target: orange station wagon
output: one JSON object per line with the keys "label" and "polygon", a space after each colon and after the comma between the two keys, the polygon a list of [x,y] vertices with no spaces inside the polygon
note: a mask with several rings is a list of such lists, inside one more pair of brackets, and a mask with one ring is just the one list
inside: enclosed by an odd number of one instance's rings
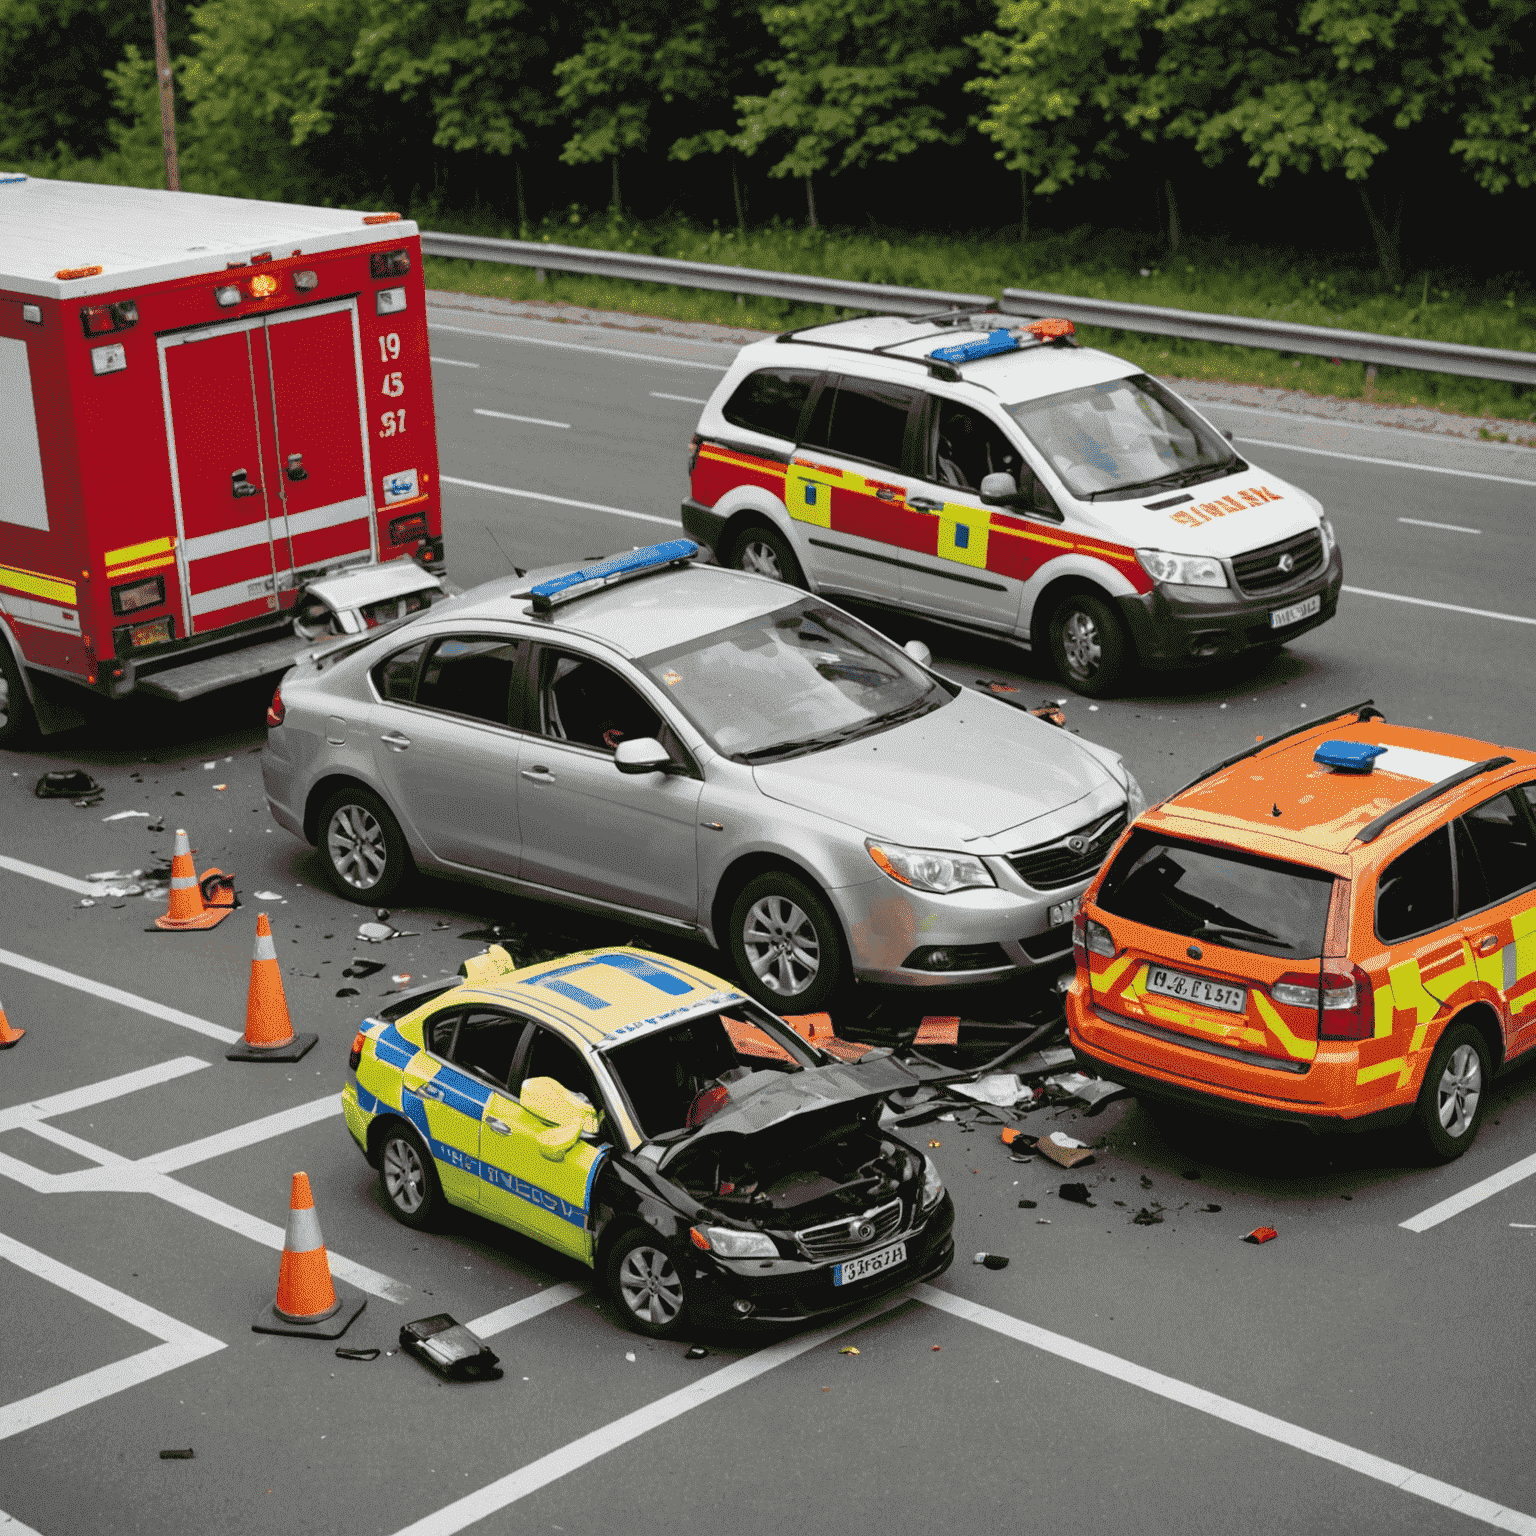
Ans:
{"label": "orange station wagon", "polygon": [[1071,1042],[1085,1069],[1129,1086],[1153,1108],[1171,1104],[1328,1130],[1358,1130],[1412,1121],[1433,1158],[1458,1157],[1477,1135],[1490,1079],[1536,1046],[1536,753],[1421,729],[1391,726],[1369,702],[1258,743],[1219,764],[1135,820],[1080,903],[1074,922],[1076,972],[1066,999]]}

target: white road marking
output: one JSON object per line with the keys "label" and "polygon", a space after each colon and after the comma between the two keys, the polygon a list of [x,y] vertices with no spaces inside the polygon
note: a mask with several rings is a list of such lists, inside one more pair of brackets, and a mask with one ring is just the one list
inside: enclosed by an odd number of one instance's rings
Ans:
{"label": "white road marking", "polygon": [[569,1283],[559,1283],[473,1320],[465,1325],[481,1339],[488,1339],[587,1294],[583,1288]]}
{"label": "white road marking", "polygon": [[1476,1183],[1399,1224],[1404,1229],[1421,1233],[1453,1217],[1536,1173],[1536,1155],[1532,1155]]}
{"label": "white road marking", "polygon": [[529,424],[542,425],[567,430],[571,430],[571,424],[548,419],[520,415],[479,408],[475,408],[473,413],[479,416],[487,417]]}
{"label": "white road marking", "polygon": [[723,373],[728,371],[728,365],[713,364],[701,361],[545,338],[539,338],[452,325],[434,321],[428,316],[429,330],[438,330],[476,336],[485,339],[511,341],[647,362],[695,368]]}
{"label": "white road marking", "polygon": [[650,397],[665,400],[704,406],[708,401],[699,398],[654,391],[650,391]]}
{"label": "white road marking", "polygon": [[1385,1459],[1077,1341],[921,1283],[914,1287],[912,1295],[937,1309],[1049,1353],[1376,1480],[1502,1530],[1536,1536],[1536,1519]]}
{"label": "white road marking", "polygon": [[[10,1437],[223,1349],[225,1344],[0,1232],[0,1258],[147,1333],[161,1342],[155,1347],[4,1406],[0,1408],[0,1439]],[[9,1532],[10,1526],[0,1526],[0,1532]]]}
{"label": "white road marking", "polygon": [[243,1037],[240,1033],[105,984],[82,977],[40,961],[0,948],[0,965],[5,965],[193,1031],[226,1044],[232,1044]]}
{"label": "white road marking", "polygon": [[1344,585],[1340,590],[1356,595],[1376,597],[1381,599],[1521,624],[1536,625],[1536,617],[1523,616],[1453,604],[1376,590]]}
{"label": "white road marking", "polygon": [[4,1511],[0,1511],[0,1536],[41,1536],[38,1532]]}
{"label": "white road marking", "polygon": [[340,1115],[342,1111],[339,1093],[322,1098],[141,1159],[136,1166],[162,1173],[168,1173],[201,1163]]}
{"label": "white road marking", "polygon": [[1399,516],[1396,520],[1404,524],[1440,530],[1453,531],[1476,535],[1482,533],[1481,529],[1465,526]]}
{"label": "white road marking", "polygon": [[1522,479],[1483,472],[1426,465],[1386,458],[1368,456],[1260,439],[1234,438],[1234,442],[1317,456],[1321,456],[1380,466],[1461,477],[1536,488],[1536,481]]}
{"label": "white road marking", "polygon": [[477,363],[433,355],[429,357],[432,363],[478,369],[481,365]]}
{"label": "white road marking", "polygon": [[843,1315],[833,1323],[770,1346],[723,1367],[540,1458],[402,1529],[396,1536],[449,1536],[498,1512],[626,1444],[744,1384],[909,1301],[911,1296],[900,1292],[859,1311]]}
{"label": "white road marking", "polygon": [[534,500],[546,503],[596,511],[659,524],[670,527],[682,527],[678,520],[557,496],[440,475],[440,481],[445,484]]}
{"label": "white road marking", "polygon": [[36,1100],[0,1109],[0,1131],[28,1125],[33,1121],[67,1114],[170,1081],[207,1067],[211,1064],[198,1058],[182,1056],[128,1073]]}
{"label": "white road marking", "polygon": [[0,868],[53,885],[78,895],[98,897],[104,894],[103,883],[78,879],[10,856],[0,855]]}

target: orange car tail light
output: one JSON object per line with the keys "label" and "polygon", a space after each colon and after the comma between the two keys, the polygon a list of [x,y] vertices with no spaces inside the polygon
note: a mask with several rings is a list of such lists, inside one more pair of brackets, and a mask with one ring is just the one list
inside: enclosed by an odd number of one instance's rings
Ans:
{"label": "orange car tail light", "polygon": [[1102,924],[1087,917],[1081,909],[1073,917],[1073,947],[1106,958],[1113,958],[1116,950],[1112,936]]}
{"label": "orange car tail light", "polygon": [[1372,987],[1368,975],[1357,965],[1346,967],[1335,962],[1325,964],[1319,978],[1306,978],[1321,995],[1319,1039],[1360,1040],[1372,1038],[1374,1034],[1374,1007]]}
{"label": "orange car tail light", "polygon": [[348,1060],[349,1069],[355,1072],[359,1066],[366,1036],[363,1031],[358,1031],[355,1035],[350,1048]]}

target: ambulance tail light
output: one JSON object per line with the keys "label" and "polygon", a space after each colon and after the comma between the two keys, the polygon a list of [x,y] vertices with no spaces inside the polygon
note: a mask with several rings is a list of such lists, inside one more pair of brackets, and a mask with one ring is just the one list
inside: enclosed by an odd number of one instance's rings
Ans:
{"label": "ambulance tail light", "polygon": [[691,438],[688,463],[688,472],[691,477],[695,470],[704,438],[699,434],[695,434]]}
{"label": "ambulance tail light", "polygon": [[293,280],[295,289],[302,292],[313,291],[318,285],[318,274],[312,270],[305,269],[293,272]]}
{"label": "ambulance tail light", "polygon": [[366,1035],[360,1030],[355,1035],[351,1045],[348,1060],[349,1069],[355,1073],[360,1063],[361,1057]]}
{"label": "ambulance tail light", "polygon": [[175,637],[175,625],[173,616],[166,615],[156,619],[137,624],[117,627],[112,630],[114,653],[119,656],[126,656],[148,647],[171,642]]}
{"label": "ambulance tail light", "polygon": [[402,546],[419,540],[427,536],[428,530],[427,516],[425,512],[417,512],[391,520],[388,526],[389,539],[392,546]]}
{"label": "ambulance tail light", "polygon": [[214,296],[218,305],[222,307],[230,307],[236,305],[241,300],[241,293],[238,285],[219,285],[214,290]]}
{"label": "ambulance tail light", "polygon": [[126,615],[148,607],[160,606],[165,600],[164,577],[154,576],[111,588],[111,601],[114,612],[119,615]]}
{"label": "ambulance tail light", "polygon": [[278,293],[280,286],[278,277],[271,273],[263,273],[253,276],[248,283],[248,290],[252,299],[265,299],[273,297]]}
{"label": "ambulance tail light", "polygon": [[85,306],[79,311],[84,335],[88,338],[99,335],[110,334],[133,327],[138,323],[139,317],[135,301],[122,301],[109,304]]}
{"label": "ambulance tail light", "polygon": [[283,724],[286,712],[279,685],[275,691],[266,713],[266,723],[269,728],[276,728]]}

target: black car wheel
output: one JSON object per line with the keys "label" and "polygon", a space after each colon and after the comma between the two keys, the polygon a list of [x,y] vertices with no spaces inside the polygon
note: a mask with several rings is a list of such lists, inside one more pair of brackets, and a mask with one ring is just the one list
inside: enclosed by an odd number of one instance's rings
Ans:
{"label": "black car wheel", "polygon": [[379,1147],[380,1186],[392,1213],[401,1223],[422,1231],[434,1225],[444,1207],[444,1199],[434,1163],[419,1135],[404,1122],[393,1120],[382,1135]]}
{"label": "black car wheel", "polygon": [[798,561],[787,541],[779,531],[765,524],[755,524],[746,529],[735,539],[729,562],[732,567],[751,573],[759,574],[802,588],[807,584]]}
{"label": "black car wheel", "polygon": [[36,722],[21,673],[7,640],[0,635],[0,748],[17,749],[29,744],[35,733]]}
{"label": "black car wheel", "polygon": [[1460,1020],[1447,1027],[1432,1056],[1415,1109],[1415,1119],[1421,1142],[1434,1162],[1447,1163],[1459,1157],[1475,1140],[1484,1112],[1491,1069],[1487,1042],[1473,1025]]}
{"label": "black car wheel", "polygon": [[384,903],[392,897],[410,870],[410,856],[398,823],[378,795],[355,784],[331,795],[319,816],[319,849],[330,881],[341,896],[369,905]]}
{"label": "black car wheel", "polygon": [[840,990],[848,967],[839,923],[821,894],[806,882],[786,872],[771,871],[750,880],[733,904],[730,932],[730,951],[747,991],[776,1012],[807,1013],[825,1010]]}
{"label": "black car wheel", "polygon": [[1082,695],[1095,698],[1108,696],[1123,679],[1129,658],[1128,636],[1118,615],[1105,599],[1088,593],[1073,593],[1057,604],[1048,622],[1048,640],[1055,668],[1062,681]]}
{"label": "black car wheel", "polygon": [[653,1338],[674,1338],[689,1322],[689,1305],[686,1283],[668,1244],[650,1229],[635,1229],[620,1239],[610,1253],[607,1264],[607,1282],[610,1293],[630,1327]]}

